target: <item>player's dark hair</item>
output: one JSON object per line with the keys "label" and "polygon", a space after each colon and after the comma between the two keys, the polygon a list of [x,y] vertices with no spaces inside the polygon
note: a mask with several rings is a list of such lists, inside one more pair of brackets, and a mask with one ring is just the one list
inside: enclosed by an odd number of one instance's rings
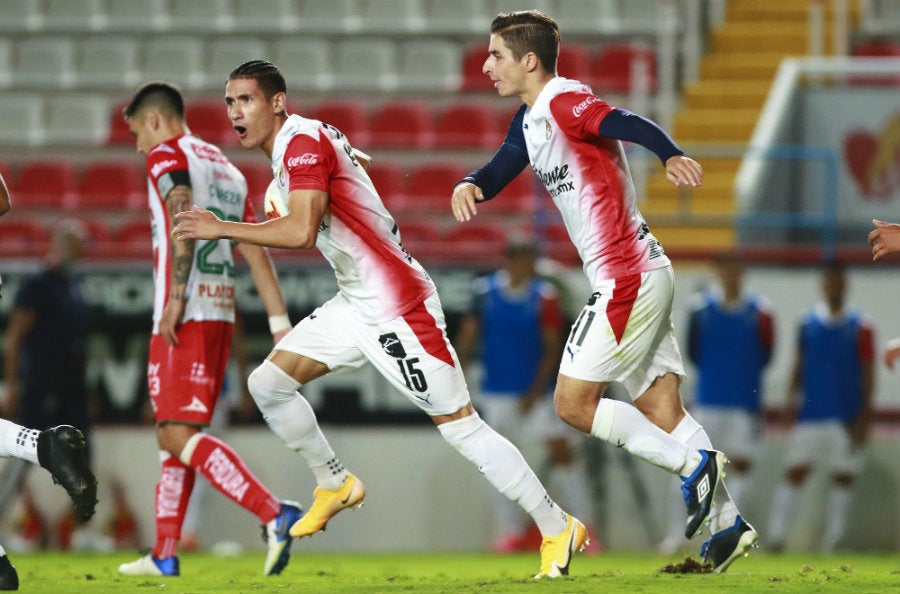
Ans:
{"label": "player's dark hair", "polygon": [[273,64],[265,60],[251,60],[235,68],[229,75],[228,80],[239,78],[247,78],[255,80],[266,99],[271,99],[276,93],[287,93],[287,88],[285,78],[277,67]]}
{"label": "player's dark hair", "polygon": [[515,59],[519,60],[529,52],[534,52],[546,72],[555,74],[561,37],[557,23],[551,17],[537,10],[530,10],[499,14],[492,22],[490,32],[501,37],[506,45],[511,51]]}
{"label": "player's dark hair", "polygon": [[144,84],[136,93],[129,104],[124,108],[123,113],[126,118],[133,117],[140,110],[151,106],[156,108],[166,116],[175,116],[184,120],[185,110],[183,96],[177,87],[169,83],[157,81]]}

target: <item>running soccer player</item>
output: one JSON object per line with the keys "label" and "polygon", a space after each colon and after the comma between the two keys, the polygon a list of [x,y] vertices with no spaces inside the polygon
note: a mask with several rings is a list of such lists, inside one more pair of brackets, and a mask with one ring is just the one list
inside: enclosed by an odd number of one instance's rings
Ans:
{"label": "running soccer player", "polygon": [[[460,223],[477,214],[477,204],[495,197],[529,162],[558,207],[594,291],[569,333],[554,396],[557,412],[563,420],[583,432],[623,448],[649,462],[681,476],[687,511],[685,536],[690,539],[711,516],[713,536],[704,550],[720,570],[750,547],[757,537],[754,530],[743,531],[735,505],[728,499],[710,514],[728,458],[713,449],[703,428],[684,410],[678,388],[684,371],[671,320],[674,277],[670,261],[636,207],[635,192],[620,139],[635,142],[653,151],[663,161],[668,179],[676,185],[700,186],[703,168],[684,154],[662,129],[644,117],[611,106],[595,96],[587,85],[555,75],[561,34],[555,21],[537,10],[498,15],[492,23],[488,54],[483,69],[501,96],[519,97],[524,102],[513,118],[502,146],[487,164],[460,181],[453,189],[450,208]],[[635,406],[601,396],[612,382],[620,381],[630,393]]]}
{"label": "running soccer player", "polygon": [[362,481],[345,469],[320,430],[313,410],[299,391],[303,385],[329,372],[372,364],[393,385],[431,418],[445,440],[477,467],[490,483],[531,515],[543,536],[539,577],[555,577],[567,573],[572,552],[587,544],[585,525],[559,508],[552,500],[517,448],[486,424],[473,409],[458,359],[446,336],[444,316],[436,289],[429,275],[401,243],[401,232],[367,176],[368,158],[352,148],[349,139],[331,125],[286,113],[286,83],[277,66],[259,59],[243,64],[230,73],[224,94],[229,116],[243,148],[260,148],[271,161],[274,179],[269,189],[287,211],[260,224],[222,220],[209,210],[197,208],[176,215],[175,237],[184,240],[225,238],[242,243],[294,249],[318,248],[335,271],[339,293],[298,323],[248,379],[249,390],[272,430],[303,456],[317,480],[312,507],[289,531],[296,538],[319,532],[337,512],[362,505],[366,493]]}
{"label": "running soccer player", "polygon": [[[303,513],[295,502],[280,502],[248,469],[238,454],[222,440],[202,430],[209,425],[220,393],[229,355],[234,321],[234,263],[231,243],[224,241],[172,241],[173,215],[199,204],[227,220],[255,221],[245,179],[217,147],[191,135],[184,118],[184,101],[179,89],[166,83],[148,83],[140,88],[123,113],[140,153],[146,156],[150,213],[153,225],[154,293],[153,331],[150,339],[148,369],[149,394],[156,421],[162,473],[156,489],[156,540],[150,553],[118,568],[123,575],[180,575],[178,546],[187,505],[198,472],[227,497],[259,518],[264,526],[268,549],[263,575],[278,575],[288,563],[292,538],[286,531]],[[270,329],[276,343],[290,327],[282,295],[269,253],[259,246],[243,245],[238,247],[249,264],[252,276],[269,317]]]}

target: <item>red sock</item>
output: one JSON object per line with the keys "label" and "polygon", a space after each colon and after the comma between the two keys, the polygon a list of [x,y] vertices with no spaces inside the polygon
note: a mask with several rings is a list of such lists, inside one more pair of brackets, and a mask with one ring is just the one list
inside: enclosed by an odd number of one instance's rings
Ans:
{"label": "red sock", "polygon": [[182,526],[189,499],[194,485],[196,474],[194,469],[184,465],[177,457],[167,455],[161,464],[161,477],[156,487],[156,505],[155,509],[156,525],[156,540],[152,550],[152,556],[163,559],[176,554]]}
{"label": "red sock", "polygon": [[197,443],[190,460],[190,465],[208,479],[211,485],[228,497],[255,515],[265,524],[275,518],[280,510],[280,502],[272,494],[249,470],[235,451],[225,443],[212,435],[204,434]]}

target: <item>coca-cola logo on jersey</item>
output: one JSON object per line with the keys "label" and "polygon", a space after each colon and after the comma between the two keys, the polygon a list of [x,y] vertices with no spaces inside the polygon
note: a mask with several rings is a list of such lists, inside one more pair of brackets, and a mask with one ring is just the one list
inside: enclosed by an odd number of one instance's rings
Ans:
{"label": "coca-cola logo on jersey", "polygon": [[155,178],[159,176],[164,170],[179,163],[175,160],[164,160],[153,165],[150,170],[151,176]]}
{"label": "coca-cola logo on jersey", "polygon": [[317,163],[318,154],[313,153],[304,153],[303,155],[295,157],[290,157],[287,161],[287,167],[291,168],[295,167],[299,165],[313,165]]}
{"label": "coca-cola logo on jersey", "polygon": [[596,97],[590,96],[583,101],[577,105],[573,107],[572,112],[575,117],[579,117],[585,110],[590,105],[595,102],[599,101]]}

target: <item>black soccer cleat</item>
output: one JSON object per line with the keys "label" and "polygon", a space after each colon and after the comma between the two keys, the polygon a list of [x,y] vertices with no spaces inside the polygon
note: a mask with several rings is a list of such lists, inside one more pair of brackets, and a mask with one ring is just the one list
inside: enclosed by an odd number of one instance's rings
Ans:
{"label": "black soccer cleat", "polygon": [[696,470],[689,477],[682,477],[682,487],[683,496],[687,509],[687,517],[685,535],[688,539],[692,538],[709,515],[719,485],[724,477],[724,468],[729,461],[723,453],[713,450],[700,450],[702,459]]}
{"label": "black soccer cleat", "polygon": [[755,529],[738,514],[733,525],[712,535],[701,547],[700,555],[705,562],[712,564],[715,573],[722,573],[726,571],[732,562],[741,556],[746,556],[751,548],[757,545],[759,537]]}
{"label": "black soccer cleat", "polygon": [[97,498],[97,479],[89,467],[85,456],[86,442],[83,433],[70,425],[61,425],[41,432],[38,437],[37,446],[38,459],[41,466],[50,472],[55,483],[60,484],[66,491],[72,500],[77,518],[85,522],[94,515]]}
{"label": "black soccer cleat", "polygon": [[18,590],[19,584],[18,576],[15,568],[11,563],[8,556],[4,555],[0,557],[0,590],[5,591],[13,591]]}

